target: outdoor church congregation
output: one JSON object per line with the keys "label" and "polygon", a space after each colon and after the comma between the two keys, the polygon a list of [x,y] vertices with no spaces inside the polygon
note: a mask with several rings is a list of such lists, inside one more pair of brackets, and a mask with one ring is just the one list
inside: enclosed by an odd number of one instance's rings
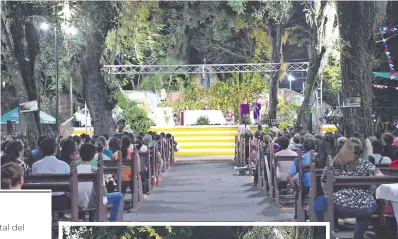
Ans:
{"label": "outdoor church congregation", "polygon": [[[300,1],[284,0],[262,1],[58,1],[1,1],[1,110],[0,199],[14,200],[30,193],[44,200],[26,200],[34,213],[22,209],[12,217],[0,211],[0,225],[23,225],[26,233],[36,230],[41,233],[37,223],[46,224],[44,216],[51,213],[51,238],[75,239],[80,236],[84,239],[180,239],[224,239],[230,239],[269,239],[258,235],[272,235],[271,239],[324,239],[326,234],[332,239],[398,239],[398,77],[394,63],[398,54],[398,1]],[[226,224],[218,230],[193,228],[200,222]],[[238,225],[245,222],[279,223],[281,227],[259,229],[256,225]],[[173,230],[163,223],[186,223],[187,227]],[[19,204],[1,203],[1,210],[16,209]],[[40,202],[50,211],[41,213]],[[36,214],[42,214],[44,219],[33,218]],[[73,225],[92,225],[76,229]],[[52,203],[44,203],[45,194]],[[67,226],[70,234],[62,234]],[[106,229],[108,223],[114,228]]]}
{"label": "outdoor church congregation", "polygon": [[[371,235],[376,238],[397,238],[397,223],[394,211],[398,205],[392,201],[398,180],[398,131],[387,132],[379,139],[362,135],[358,133],[347,139],[339,133],[328,132],[324,135],[280,129],[276,126],[263,130],[261,124],[257,127],[246,125],[243,119],[236,137],[235,158],[235,169],[231,168],[231,173],[253,176],[253,187],[258,187],[280,207],[289,203],[294,204],[295,210],[293,221],[323,221],[330,222],[335,238],[346,238],[337,236],[354,230],[354,238],[367,238]],[[65,137],[58,140],[41,136],[29,158],[23,158],[24,144],[17,140],[5,140],[1,146],[1,189],[49,189],[53,190],[52,203],[54,233],[56,233],[57,222],[62,220],[79,221],[123,221],[123,212],[139,207],[147,195],[161,183],[162,175],[176,163],[174,154],[177,144],[171,134],[151,132],[135,135],[125,132],[112,137],[83,135]],[[355,226],[342,224],[340,218],[356,218]]]}

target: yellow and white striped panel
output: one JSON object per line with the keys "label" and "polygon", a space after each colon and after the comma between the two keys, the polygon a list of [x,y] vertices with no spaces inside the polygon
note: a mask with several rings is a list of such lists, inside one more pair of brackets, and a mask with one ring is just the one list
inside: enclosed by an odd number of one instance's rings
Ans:
{"label": "yellow and white striped panel", "polygon": [[325,124],[323,125],[322,126],[322,134],[325,134],[327,132],[334,132],[338,130],[336,126],[332,124]]}
{"label": "yellow and white striped panel", "polygon": [[191,126],[187,127],[177,126],[176,127],[164,128],[160,128],[154,127],[150,130],[160,133],[161,132],[170,133],[174,136],[176,141],[178,142],[179,150],[176,154],[178,156],[190,156],[213,155],[234,155],[235,150],[234,147],[235,137],[238,133],[238,128],[233,126],[215,126],[211,127],[207,126]]}
{"label": "yellow and white striped panel", "polygon": [[92,128],[90,129],[89,127],[87,130],[84,128],[74,128],[72,134],[73,135],[77,135],[86,134],[93,135],[94,133],[94,129]]}

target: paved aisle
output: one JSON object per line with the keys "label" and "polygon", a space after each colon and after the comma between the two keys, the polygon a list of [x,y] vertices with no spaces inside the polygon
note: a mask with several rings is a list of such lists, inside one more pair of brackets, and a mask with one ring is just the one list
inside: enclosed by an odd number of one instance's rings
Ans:
{"label": "paved aisle", "polygon": [[293,217],[293,210],[279,209],[273,201],[264,197],[263,193],[256,187],[252,186],[251,179],[247,176],[233,176],[233,169],[234,166],[232,160],[214,161],[190,161],[180,161],[165,174],[162,179],[161,185],[155,188],[143,203],[134,211],[124,215],[124,221],[239,221],[292,221]]}

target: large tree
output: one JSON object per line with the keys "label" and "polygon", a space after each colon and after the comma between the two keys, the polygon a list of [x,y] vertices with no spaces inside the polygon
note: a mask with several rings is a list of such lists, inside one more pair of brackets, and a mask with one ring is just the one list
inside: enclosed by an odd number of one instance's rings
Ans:
{"label": "large tree", "polygon": [[310,60],[307,78],[305,83],[304,98],[297,117],[296,128],[302,126],[306,129],[313,131],[309,128],[310,116],[310,111],[313,104],[314,93],[319,84],[319,75],[321,74],[323,66],[327,65],[327,61],[331,48],[336,46],[338,36],[337,27],[335,3],[317,0],[315,1],[305,2],[305,9],[307,22],[309,26],[309,56]]}
{"label": "large tree", "polygon": [[358,132],[372,134],[372,83],[374,79],[372,73],[374,51],[377,33],[377,29],[381,27],[386,16],[386,9],[387,3],[382,1],[339,1],[337,4],[340,34],[343,46],[341,54],[342,100],[352,97],[361,97],[362,102],[360,108],[343,109],[344,132],[346,136],[350,137],[354,132]]}
{"label": "large tree", "polygon": [[[6,69],[10,76],[17,95],[18,103],[38,100],[40,110],[40,101],[38,96],[37,73],[37,66],[36,62],[39,55],[39,44],[36,23],[34,17],[40,13],[45,14],[44,8],[48,7],[46,3],[23,2],[8,2],[2,2],[1,31],[2,51],[6,65]],[[39,111],[24,113],[24,119],[20,121],[20,125],[24,125],[24,127],[30,147],[35,144],[35,140],[41,132]]]}
{"label": "large tree", "polygon": [[[270,62],[276,64],[281,64],[283,61],[283,53],[282,49],[284,32],[286,25],[292,15],[292,3],[288,0],[281,0],[279,1],[273,1],[261,2],[255,14],[258,17],[264,20],[267,25],[268,29],[268,36],[270,37],[271,47],[271,57]],[[277,115],[278,95],[279,82],[281,71],[281,69],[276,72],[271,73],[269,91],[269,100],[268,119],[276,119]]]}
{"label": "large tree", "polygon": [[76,12],[76,17],[73,22],[78,28],[82,39],[79,53],[80,69],[83,81],[83,87],[84,97],[87,103],[93,123],[95,135],[112,134],[116,131],[116,126],[112,116],[112,111],[114,107],[110,97],[112,91],[105,82],[105,78],[101,69],[104,64],[111,64],[114,62],[104,62],[104,58],[105,42],[108,32],[112,30],[117,26],[119,14],[123,4],[118,2],[92,2],[85,1],[77,3]]}

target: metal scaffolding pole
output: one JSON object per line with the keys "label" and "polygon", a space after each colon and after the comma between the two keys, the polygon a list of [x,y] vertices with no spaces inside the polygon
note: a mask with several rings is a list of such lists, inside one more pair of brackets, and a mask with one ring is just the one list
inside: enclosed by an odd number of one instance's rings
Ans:
{"label": "metal scaffolding pole", "polygon": [[[158,73],[163,74],[184,74],[191,73],[195,74],[212,73],[234,73],[243,72],[241,73],[250,72],[278,72],[281,68],[281,64],[277,63],[261,63],[257,64],[210,64],[188,65],[104,65],[103,68],[104,72],[109,74],[120,75],[129,74],[133,75],[138,74],[154,74]],[[290,63],[282,63],[286,65],[286,70],[283,71],[292,72],[304,72],[308,71],[309,62],[294,62]]]}

